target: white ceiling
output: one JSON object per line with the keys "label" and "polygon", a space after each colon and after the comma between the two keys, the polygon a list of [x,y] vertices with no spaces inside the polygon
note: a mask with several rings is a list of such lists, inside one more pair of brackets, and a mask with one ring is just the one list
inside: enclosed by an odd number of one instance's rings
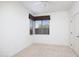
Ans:
{"label": "white ceiling", "polygon": [[25,6],[26,10],[27,9],[34,14],[48,13],[55,11],[59,11],[68,10],[70,9],[73,3],[72,1],[26,1],[21,3]]}

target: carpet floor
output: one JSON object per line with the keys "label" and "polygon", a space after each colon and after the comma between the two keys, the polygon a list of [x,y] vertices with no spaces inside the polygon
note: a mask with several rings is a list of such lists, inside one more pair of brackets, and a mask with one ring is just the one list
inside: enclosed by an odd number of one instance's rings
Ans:
{"label": "carpet floor", "polygon": [[24,49],[15,55],[14,57],[76,57],[77,56],[71,48],[67,46],[56,45],[52,45],[42,44],[34,44],[29,47]]}

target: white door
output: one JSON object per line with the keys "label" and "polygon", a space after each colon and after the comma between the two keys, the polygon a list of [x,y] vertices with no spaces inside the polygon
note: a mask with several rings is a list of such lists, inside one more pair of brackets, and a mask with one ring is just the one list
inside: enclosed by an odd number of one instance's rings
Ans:
{"label": "white door", "polygon": [[79,14],[76,14],[72,17],[73,21],[72,19],[72,23],[71,28],[72,26],[71,30],[72,29],[71,39],[72,47],[77,54],[79,55]]}

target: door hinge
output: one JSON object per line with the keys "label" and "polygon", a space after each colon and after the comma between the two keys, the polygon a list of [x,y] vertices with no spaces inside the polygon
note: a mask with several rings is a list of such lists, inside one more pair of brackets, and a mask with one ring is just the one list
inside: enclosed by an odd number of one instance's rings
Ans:
{"label": "door hinge", "polygon": [[70,23],[72,23],[72,20],[70,20]]}
{"label": "door hinge", "polygon": [[71,32],[70,32],[71,34],[73,33]]}
{"label": "door hinge", "polygon": [[72,46],[72,44],[69,45]]}

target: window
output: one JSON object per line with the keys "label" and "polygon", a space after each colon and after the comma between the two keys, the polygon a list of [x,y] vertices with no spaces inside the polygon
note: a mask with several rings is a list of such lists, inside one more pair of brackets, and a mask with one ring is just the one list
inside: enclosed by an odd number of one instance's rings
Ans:
{"label": "window", "polygon": [[39,20],[35,21],[35,34],[49,34],[49,20],[40,20],[38,21]]}
{"label": "window", "polygon": [[30,34],[49,34],[49,25],[50,17],[48,16],[43,16],[33,17],[31,14],[30,17]]}

